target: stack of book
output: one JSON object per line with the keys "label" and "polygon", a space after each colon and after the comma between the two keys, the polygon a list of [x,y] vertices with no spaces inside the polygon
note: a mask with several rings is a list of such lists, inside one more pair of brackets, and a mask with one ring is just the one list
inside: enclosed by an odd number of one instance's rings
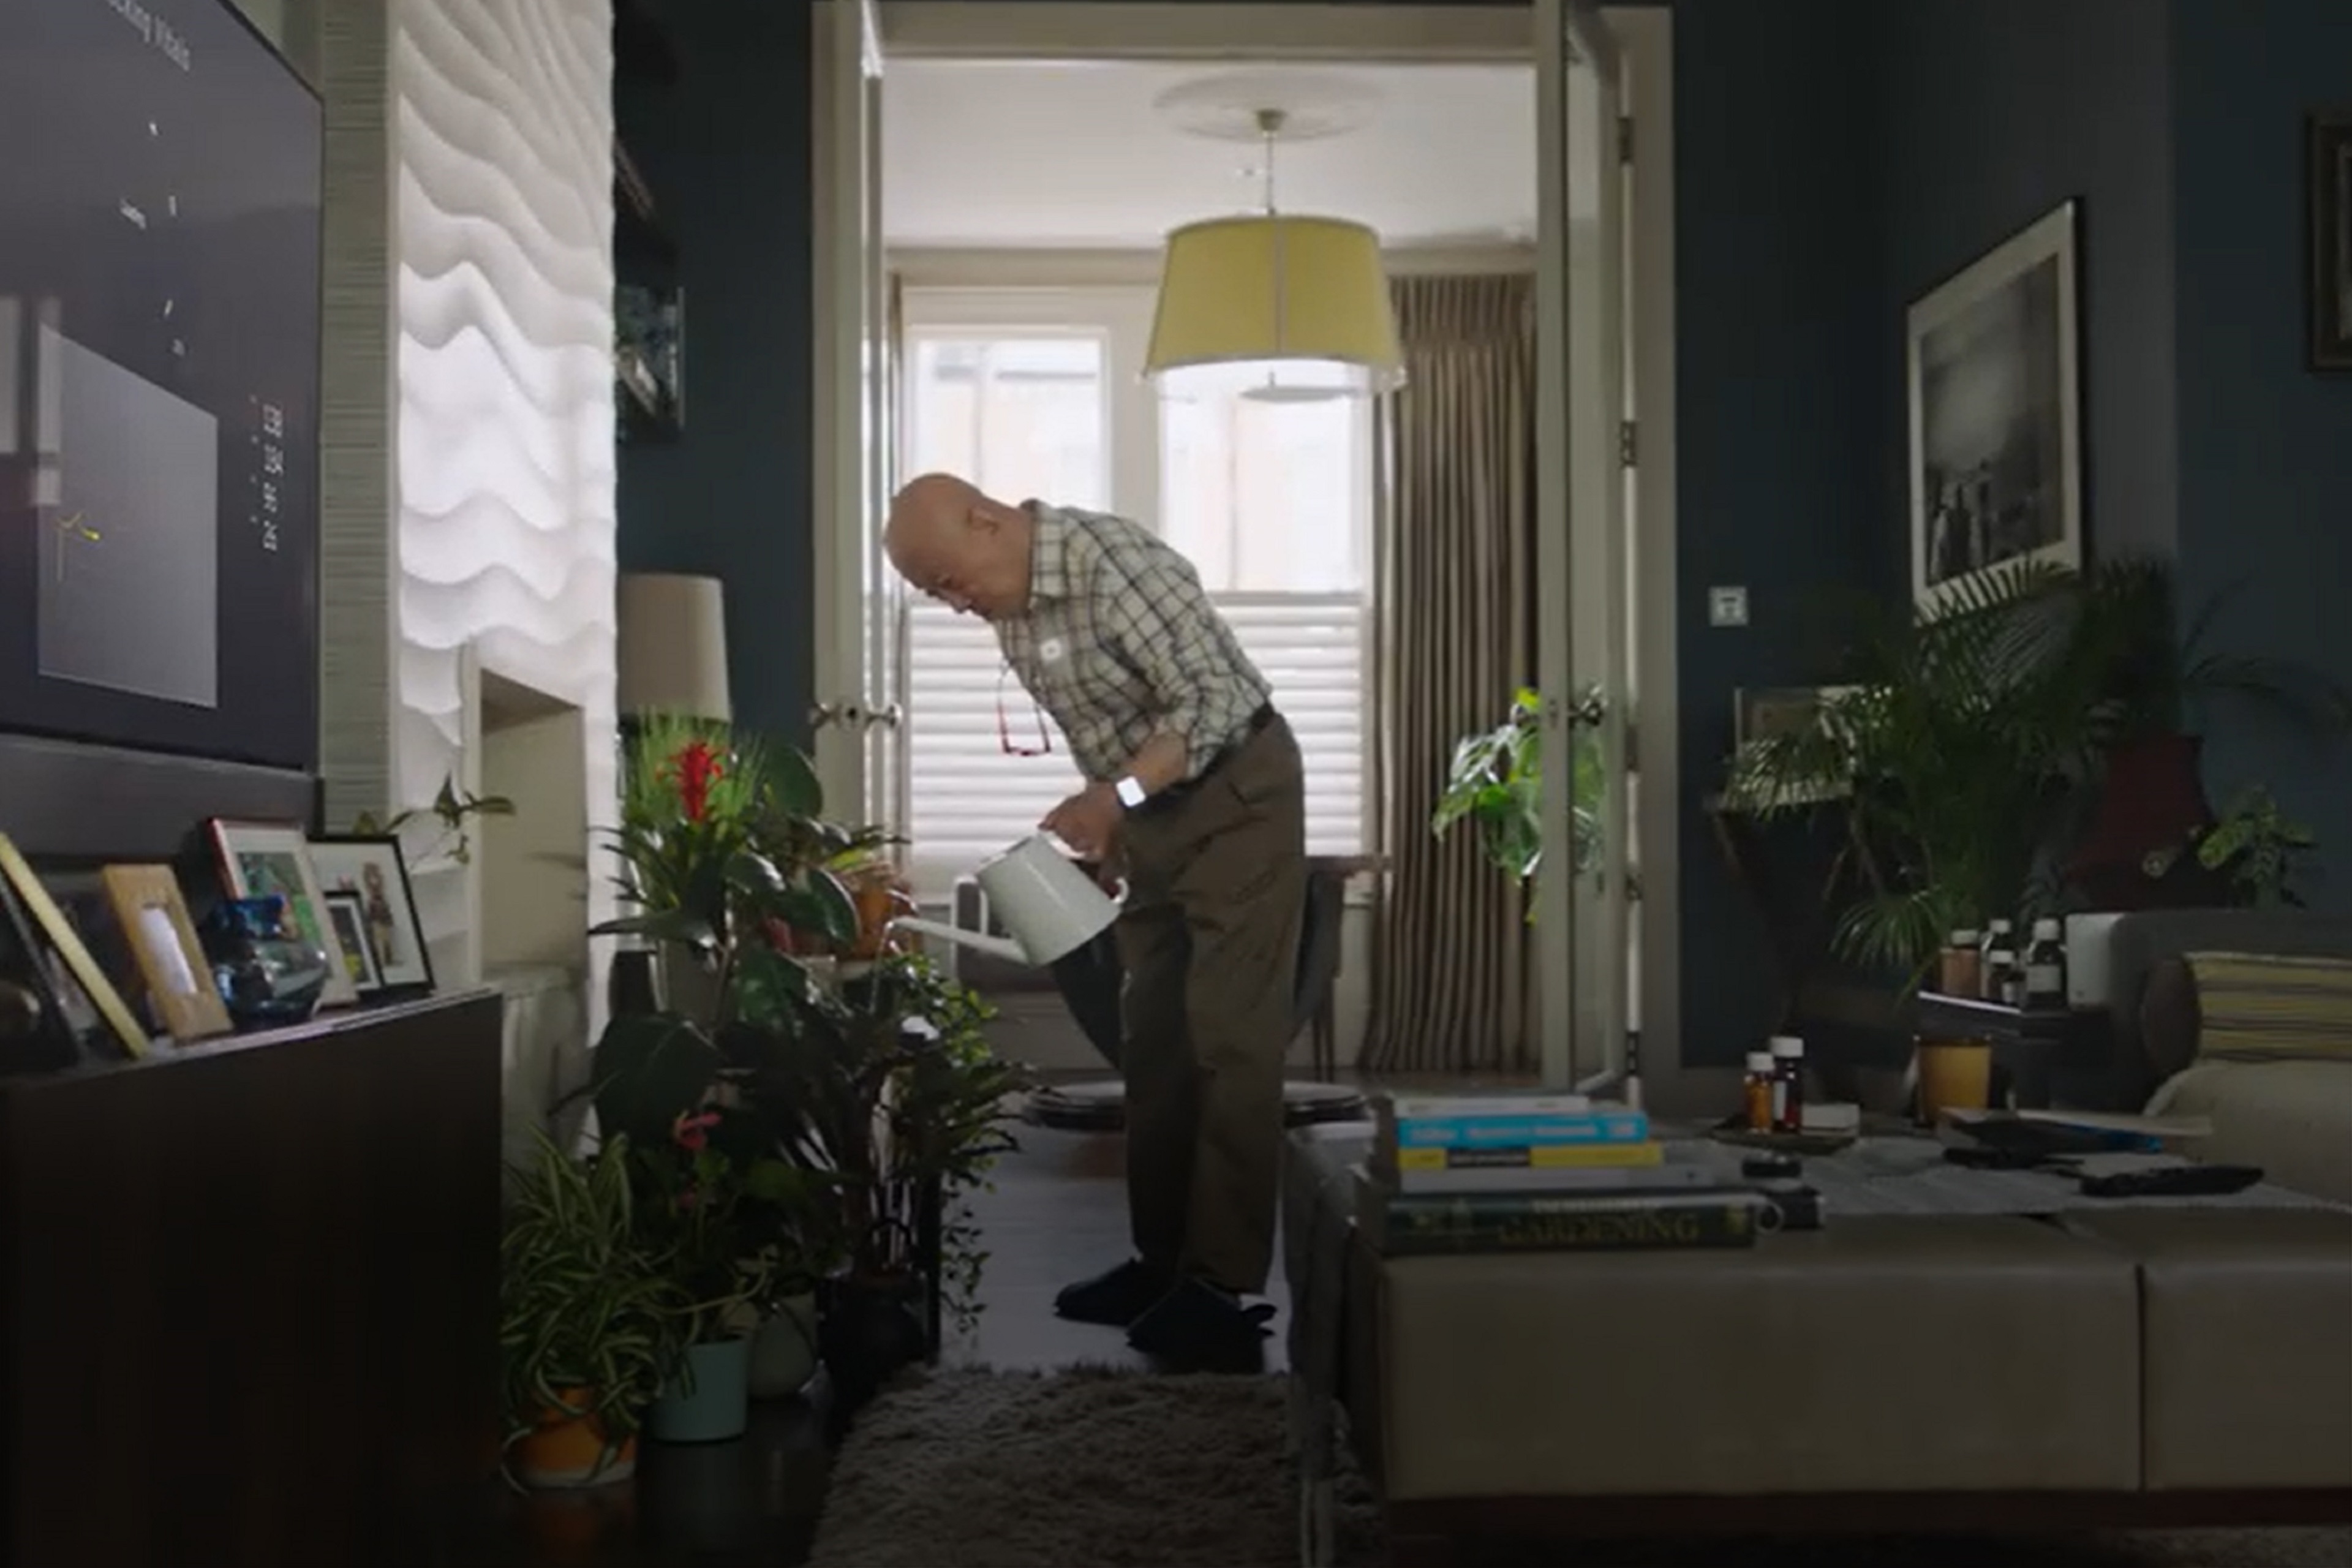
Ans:
{"label": "stack of book", "polygon": [[1378,1130],[1373,1153],[1359,1172],[1359,1221],[1378,1248],[1391,1255],[1443,1252],[1748,1247],[1780,1218],[1763,1194],[1741,1188],[1737,1167],[1712,1142],[1658,1141],[1643,1111],[1570,1095],[1427,1096],[1397,1094],[1373,1097]]}

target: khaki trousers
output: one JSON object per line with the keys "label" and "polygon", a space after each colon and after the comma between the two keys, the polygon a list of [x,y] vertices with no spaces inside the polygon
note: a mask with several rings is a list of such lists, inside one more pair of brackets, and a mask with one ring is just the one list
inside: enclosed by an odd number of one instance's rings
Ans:
{"label": "khaki trousers", "polygon": [[1129,1206],[1134,1244],[1144,1261],[1249,1295],[1264,1289],[1272,1260],[1283,1134],[1285,1058],[1294,1029],[1294,993],[1307,880],[1302,770],[1297,739],[1278,715],[1184,793],[1155,802],[1128,818],[1122,835],[1128,896],[1118,931],[1124,976],[1122,1012]]}

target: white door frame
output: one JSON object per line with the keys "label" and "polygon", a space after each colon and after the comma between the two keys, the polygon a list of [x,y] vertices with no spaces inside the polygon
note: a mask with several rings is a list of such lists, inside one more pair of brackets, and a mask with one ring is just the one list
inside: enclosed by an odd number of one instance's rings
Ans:
{"label": "white door frame", "polygon": [[[1634,530],[1634,604],[1639,766],[1633,801],[1643,898],[1633,908],[1641,936],[1640,1013],[1643,1073],[1654,1104],[1676,1103],[1681,1065],[1679,876],[1681,824],[1676,651],[1674,132],[1671,10],[1661,5],[1604,5],[1601,14],[1631,59],[1622,104],[1637,130],[1629,257],[1636,282],[1631,350],[1639,464]],[[1535,45],[1531,6],[1233,3],[1192,0],[1131,0],[1098,5],[1078,0],[880,0],[885,55],[893,58],[987,59],[1146,59],[1476,62],[1529,60]],[[822,433],[832,373],[824,323],[835,319],[820,277],[816,297],[814,400]],[[821,194],[812,199],[813,255],[837,254],[830,214]],[[828,572],[840,543],[818,526],[813,542],[820,585],[838,580]],[[847,607],[818,605],[820,629]],[[834,514],[820,507],[812,523]]]}

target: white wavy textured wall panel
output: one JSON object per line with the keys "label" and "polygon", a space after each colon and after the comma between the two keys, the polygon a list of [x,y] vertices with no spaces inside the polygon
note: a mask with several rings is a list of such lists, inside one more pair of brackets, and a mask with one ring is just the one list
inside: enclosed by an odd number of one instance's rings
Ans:
{"label": "white wavy textured wall panel", "polygon": [[[482,669],[581,708],[588,737],[583,764],[592,819],[608,821],[615,786],[614,747],[614,416],[612,373],[610,16],[606,0],[381,0],[388,5],[392,205],[395,214],[394,528],[393,793],[404,802],[428,801],[446,775],[467,773],[464,650],[474,649]],[[608,890],[590,878],[592,919],[610,913]]]}

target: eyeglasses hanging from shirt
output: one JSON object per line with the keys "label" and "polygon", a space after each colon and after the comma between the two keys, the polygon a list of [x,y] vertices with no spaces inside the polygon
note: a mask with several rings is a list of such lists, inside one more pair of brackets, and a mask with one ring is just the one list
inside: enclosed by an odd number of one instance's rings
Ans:
{"label": "eyeglasses hanging from shirt", "polygon": [[1001,669],[996,692],[996,716],[1002,751],[1008,756],[1032,758],[1048,755],[1053,752],[1051,734],[1043,708],[1031,697],[1030,703],[1035,732],[1034,744],[1017,744],[1013,734],[1006,706],[1006,685],[1012,675],[1011,664],[1007,662]]}

